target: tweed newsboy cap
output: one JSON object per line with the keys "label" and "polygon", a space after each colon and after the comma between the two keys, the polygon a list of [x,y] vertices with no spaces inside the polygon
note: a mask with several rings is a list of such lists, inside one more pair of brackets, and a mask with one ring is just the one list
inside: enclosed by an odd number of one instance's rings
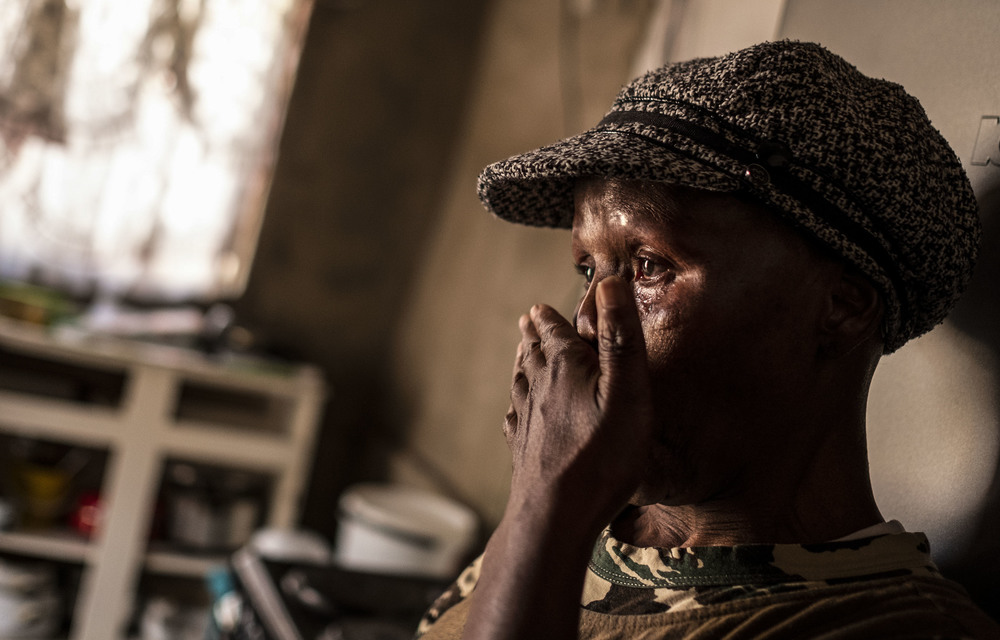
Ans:
{"label": "tweed newsboy cap", "polygon": [[883,335],[886,354],[941,323],[968,283],[978,251],[981,231],[976,199],[959,159],[928,119],[918,101],[894,83],[865,76],[841,58],[817,44],[785,41],[761,44],[719,58],[704,58],[667,66],[638,78],[620,92],[611,110],[596,127],[580,135],[488,166],[479,177],[479,196],[487,208],[502,218],[532,226],[571,227],[573,216],[573,183],[577,177],[587,176],[656,181],[715,191],[746,193],[865,274],[882,293],[885,308]]}

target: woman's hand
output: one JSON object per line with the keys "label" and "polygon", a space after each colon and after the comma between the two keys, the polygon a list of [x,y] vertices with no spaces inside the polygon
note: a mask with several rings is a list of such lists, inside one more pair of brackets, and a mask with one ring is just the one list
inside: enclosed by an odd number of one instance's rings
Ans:
{"label": "woman's hand", "polygon": [[596,348],[581,339],[572,325],[552,308],[540,304],[520,319],[522,339],[518,347],[511,390],[511,406],[504,423],[504,431],[513,456],[512,500],[559,500],[559,509],[570,507],[592,527],[603,527],[625,505],[645,471],[652,430],[648,369],[642,329],[631,293],[623,280],[612,276],[597,284],[598,323]]}
{"label": "woman's hand", "polygon": [[648,368],[642,329],[631,293],[622,279],[608,278],[599,283],[596,299],[598,322],[596,349],[580,338],[573,326],[548,306],[536,306],[520,322],[522,337],[514,370],[510,408],[503,428],[514,458],[511,491],[504,517],[487,546],[478,583],[472,595],[463,638],[568,640],[577,636],[580,597],[586,568],[596,536],[626,503],[645,471],[652,430]]}

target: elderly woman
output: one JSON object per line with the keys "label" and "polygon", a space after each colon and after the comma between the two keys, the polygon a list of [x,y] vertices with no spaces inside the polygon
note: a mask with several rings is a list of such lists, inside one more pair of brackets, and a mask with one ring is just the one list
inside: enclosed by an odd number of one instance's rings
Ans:
{"label": "elderly woman", "polygon": [[1000,630],[932,563],[926,538],[882,517],[873,497],[867,467],[865,421],[868,387],[879,359],[942,321],[970,278],[980,234],[976,202],[959,161],[914,99],[895,84],[866,77],[840,58],[814,44],[781,42],[662,68],[626,86],[601,124],[583,134],[488,167],[480,178],[480,195],[489,210],[516,223],[572,228],[572,255],[586,286],[572,322],[542,304],[523,317],[504,432],[513,454],[513,475],[507,509],[484,554],[432,608],[420,628],[425,638],[787,638],[1000,637]]}

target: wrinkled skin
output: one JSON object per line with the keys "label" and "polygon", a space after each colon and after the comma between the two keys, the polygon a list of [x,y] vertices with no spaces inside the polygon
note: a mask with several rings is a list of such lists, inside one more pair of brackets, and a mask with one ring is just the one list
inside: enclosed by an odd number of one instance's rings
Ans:
{"label": "wrinkled skin", "polygon": [[864,437],[864,415],[868,384],[881,351],[880,304],[873,288],[838,262],[824,256],[771,213],[731,196],[662,185],[593,179],[577,184],[572,253],[587,286],[572,323],[544,304],[519,320],[522,337],[515,360],[510,407],[503,428],[514,459],[511,491],[504,517],[487,547],[465,634],[470,638],[574,637],[579,594],[590,547],[602,527],[615,518],[615,535],[628,542],[659,547],[760,542],[810,542],[828,540],[881,521],[868,481]]}
{"label": "wrinkled skin", "polygon": [[591,279],[591,285],[578,306],[576,322],[581,338],[592,343],[596,319],[592,284],[614,273],[630,280],[647,348],[656,426],[650,468],[635,501],[640,504],[663,502],[683,504],[705,500],[748,481],[756,469],[753,456],[769,458],[786,437],[784,421],[788,397],[798,393],[796,382],[806,382],[815,356],[815,318],[822,303],[820,280],[830,277],[832,267],[771,214],[724,195],[703,193],[678,188],[641,191],[637,185],[591,181],[578,188],[578,207],[573,230],[573,259]]}
{"label": "wrinkled skin", "polygon": [[[517,475],[524,452],[545,457],[545,466],[562,459],[550,440],[577,437],[561,423],[592,424],[598,407],[580,400],[598,381],[596,286],[610,275],[627,281],[641,326],[649,375],[623,384],[648,395],[650,404],[631,404],[635,415],[623,415],[600,443],[590,443],[600,461],[586,475],[598,496],[604,483],[629,484],[632,505],[688,505],[714,500],[737,500],[764,475],[789,472],[788,457],[800,458],[803,443],[792,428],[795,420],[809,418],[807,410],[798,408],[815,377],[813,366],[817,357],[817,319],[823,311],[825,282],[839,275],[839,267],[819,254],[771,214],[728,196],[675,188],[593,180],[578,186],[572,255],[587,284],[575,316],[576,329],[545,306],[535,313],[548,335],[541,350],[534,316],[521,319],[522,340],[517,359],[508,425],[515,415],[523,424],[537,423],[539,443],[529,446],[523,429],[508,429]],[[545,351],[570,355],[564,367],[546,367]],[[561,375],[566,388],[559,388],[545,376]],[[631,477],[641,469],[641,480]]]}

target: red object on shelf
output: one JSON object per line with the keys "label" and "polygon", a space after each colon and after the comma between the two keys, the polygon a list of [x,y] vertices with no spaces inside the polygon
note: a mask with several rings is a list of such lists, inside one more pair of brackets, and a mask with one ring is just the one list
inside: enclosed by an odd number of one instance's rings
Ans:
{"label": "red object on shelf", "polygon": [[77,506],[71,514],[70,523],[72,527],[81,533],[89,537],[98,527],[100,523],[101,509],[101,502],[99,493],[95,492],[86,492],[80,496],[77,502]]}

